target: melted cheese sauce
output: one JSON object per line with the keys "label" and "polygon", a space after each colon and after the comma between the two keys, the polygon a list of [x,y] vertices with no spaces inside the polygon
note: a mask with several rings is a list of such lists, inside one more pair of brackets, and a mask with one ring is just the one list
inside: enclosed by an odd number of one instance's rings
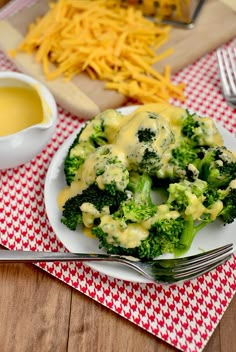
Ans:
{"label": "melted cheese sauce", "polygon": [[122,228],[119,223],[115,220],[110,215],[106,215],[101,218],[101,222],[100,226],[105,233],[107,233],[107,242],[114,245],[118,242],[122,247],[127,248],[134,248],[140,245],[141,241],[148,237],[149,233],[147,229],[141,224],[132,223],[128,224],[126,228]]}
{"label": "melted cheese sauce", "polygon": [[16,133],[26,128],[39,123],[42,122],[44,117],[42,103],[39,96],[35,90],[30,88],[22,87],[10,87],[0,87],[0,136],[5,136]]}

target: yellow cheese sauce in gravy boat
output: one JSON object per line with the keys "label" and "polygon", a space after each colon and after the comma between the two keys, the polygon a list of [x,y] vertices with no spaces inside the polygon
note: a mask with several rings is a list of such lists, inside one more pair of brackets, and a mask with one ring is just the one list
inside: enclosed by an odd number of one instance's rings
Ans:
{"label": "yellow cheese sauce in gravy boat", "polygon": [[31,77],[24,74],[13,72],[0,72],[0,169],[4,169],[16,167],[29,161],[42,151],[53,135],[56,126],[57,116],[57,106],[54,97],[50,92],[43,84]]}

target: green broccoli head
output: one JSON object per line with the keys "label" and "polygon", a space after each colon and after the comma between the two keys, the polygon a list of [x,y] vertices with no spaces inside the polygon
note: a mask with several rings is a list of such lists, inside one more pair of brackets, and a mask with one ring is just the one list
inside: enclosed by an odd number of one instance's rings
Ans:
{"label": "green broccoli head", "polygon": [[113,109],[108,109],[96,115],[92,120],[87,123],[86,127],[81,134],[80,141],[90,141],[96,148],[103,145],[112,143],[119,129],[119,125],[120,121],[126,118],[119,112]]}
{"label": "green broccoli head", "polygon": [[199,171],[195,165],[199,157],[200,149],[192,146],[192,145],[187,138],[183,138],[180,144],[176,146],[168,151],[169,157],[167,158],[167,162],[163,164],[160,170],[158,170],[157,174],[157,178],[168,179],[172,182],[187,178],[188,180],[192,181],[199,177]]}
{"label": "green broccoli head", "polygon": [[104,152],[101,152],[96,159],[96,163],[93,167],[94,171],[95,169],[94,181],[101,189],[105,189],[110,191],[110,193],[117,190],[117,189],[122,191],[126,189],[129,181],[129,172],[126,167],[123,161],[119,159],[115,154],[114,156],[114,150],[106,149],[106,146],[103,147],[99,148],[99,150],[104,149]]}
{"label": "green broccoli head", "polygon": [[104,121],[104,120],[100,118],[100,115],[96,115],[91,121],[87,123],[81,132],[79,138],[79,142],[83,142],[85,141],[89,142],[96,148],[103,145],[107,143],[107,137],[105,132]]}
{"label": "green broccoli head", "polygon": [[223,141],[221,136],[219,132],[214,123],[213,119],[205,117],[200,117],[195,114],[190,114],[188,110],[186,110],[186,115],[182,116],[182,127],[181,132],[184,137],[188,138],[189,142],[194,146],[198,146],[211,147],[217,145],[223,145]]}
{"label": "green broccoli head", "polygon": [[176,249],[179,245],[180,237],[182,233],[184,224],[183,219],[179,217],[175,219],[172,218],[168,219],[160,219],[155,222],[151,227],[149,231],[149,238],[143,241],[141,247],[139,251],[147,256],[147,252],[149,258],[154,258],[155,256],[167,253],[175,253]]}
{"label": "green broccoli head", "polygon": [[167,202],[171,209],[175,209],[185,216],[186,215],[193,215],[197,220],[204,213],[204,209],[203,202],[205,198],[205,193],[208,189],[208,185],[205,181],[198,179],[194,180],[196,181],[191,182],[187,180],[182,180],[177,183],[171,183],[168,188],[169,196]]}
{"label": "green broccoli head", "polygon": [[76,178],[77,173],[80,168],[84,163],[88,155],[94,151],[95,149],[93,145],[90,142],[86,141],[79,143],[78,142],[78,136],[77,136],[74,142],[69,150],[64,162],[64,172],[67,185],[70,185]]}
{"label": "green broccoli head", "polygon": [[196,130],[200,127],[200,123],[197,118],[196,120],[197,115],[195,113],[191,114],[187,109],[186,112],[186,116],[184,116],[182,124],[182,134],[190,139],[192,138],[197,139],[197,135]]}
{"label": "green broccoli head", "polygon": [[126,189],[129,191],[129,195],[128,199],[121,203],[119,210],[115,215],[117,218],[121,218],[126,222],[130,222],[139,223],[144,221],[152,216],[156,213],[157,208],[153,203],[151,198],[152,184],[152,180],[149,175],[145,174],[131,173],[129,183]]}
{"label": "green broccoli head", "polygon": [[[162,165],[161,160],[161,156],[156,152],[158,151],[154,150],[151,146],[148,147],[144,146],[144,150],[143,150],[140,162],[137,165],[137,170],[141,170],[140,171],[154,176],[159,169]],[[141,149],[138,150],[141,151]]]}
{"label": "green broccoli head", "polygon": [[156,135],[155,131],[150,128],[145,128],[141,127],[137,132],[138,139],[140,143],[144,142],[147,143],[151,143],[155,139]]}
{"label": "green broccoli head", "polygon": [[206,150],[201,161],[198,166],[200,173],[200,177],[211,185],[212,188],[223,188],[228,186],[231,181],[236,178],[236,158],[234,154],[229,150],[225,147],[221,146],[219,147],[213,147]]}
{"label": "green broccoli head", "polygon": [[89,137],[90,142],[96,147],[94,148],[96,148],[103,145],[107,143],[107,139],[105,135],[104,128],[103,120],[98,122],[100,123],[94,124],[93,128],[94,127],[92,132],[90,136]]}
{"label": "green broccoli head", "polygon": [[224,224],[229,224],[233,222],[236,218],[236,180],[232,180],[226,190],[218,190],[220,200],[223,202],[223,208],[219,215],[223,220]]}
{"label": "green broccoli head", "polygon": [[77,135],[69,149],[65,159],[64,166],[64,172],[67,185],[70,185],[74,180],[78,171],[83,164],[89,154],[93,152],[97,148],[107,143],[106,134],[105,136],[103,120],[98,120],[94,118],[90,123],[86,123]]}
{"label": "green broccoli head", "polygon": [[118,239],[114,237],[112,241],[110,239],[108,233],[105,232],[104,229],[99,226],[93,228],[92,232],[99,240],[100,248],[105,248],[107,252],[113,254],[126,255],[130,255],[139,258],[143,260],[150,260],[162,254],[167,253],[174,253],[179,244],[180,238],[182,232],[183,226],[183,221],[180,219],[160,219],[155,222],[150,228],[148,237],[140,241],[139,245],[132,248],[127,248],[124,246],[122,246]]}
{"label": "green broccoli head", "polygon": [[[83,224],[83,211],[80,209],[83,209],[83,205],[86,204],[86,214],[90,211],[90,215],[93,216],[93,220],[100,215],[104,207],[109,207],[109,213],[111,214],[118,210],[121,202],[127,199],[127,193],[117,190],[111,193],[107,190],[100,190],[96,184],[92,184],[80,194],[68,199],[65,203],[63,207],[61,222],[65,225],[72,230],[76,230],[77,224]],[[94,208],[98,211],[94,215]],[[92,211],[89,210],[92,208]]]}
{"label": "green broccoli head", "polygon": [[178,146],[172,150],[170,162],[171,164],[175,165],[181,169],[185,170],[190,163],[194,163],[194,161],[198,158],[198,154],[199,150],[197,149],[193,149],[188,140],[183,139],[179,145],[180,146]]}
{"label": "green broccoli head", "polygon": [[123,126],[121,128],[116,137],[116,144],[127,151],[127,158],[130,170],[149,174],[151,176],[155,175],[162,165],[162,156],[163,154],[175,140],[173,131],[171,130],[169,121],[157,114],[147,111],[142,111],[133,115],[131,119]]}

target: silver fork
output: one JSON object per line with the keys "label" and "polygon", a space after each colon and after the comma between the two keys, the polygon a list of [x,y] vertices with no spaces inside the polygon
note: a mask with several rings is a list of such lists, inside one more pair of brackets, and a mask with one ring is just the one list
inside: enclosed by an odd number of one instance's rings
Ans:
{"label": "silver fork", "polygon": [[218,61],[220,78],[223,92],[224,95],[226,100],[231,104],[236,104],[236,48],[232,49],[218,49],[217,52],[217,57]]}
{"label": "silver fork", "polygon": [[187,257],[170,259],[161,259],[149,261],[141,261],[137,258],[114,255],[98,254],[88,254],[64,252],[43,252],[21,251],[16,251],[0,250],[0,263],[26,262],[31,263],[48,262],[83,261],[87,262],[91,261],[114,262],[125,265],[133,269],[150,281],[160,283],[166,283],[170,284],[195,278],[211,270],[224,263],[228,259],[229,259],[233,251],[233,244],[229,244],[224,246],[205,252]]}

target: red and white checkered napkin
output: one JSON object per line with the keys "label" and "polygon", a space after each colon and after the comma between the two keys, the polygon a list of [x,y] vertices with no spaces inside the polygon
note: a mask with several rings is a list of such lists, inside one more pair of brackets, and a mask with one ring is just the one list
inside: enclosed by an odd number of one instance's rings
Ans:
{"label": "red and white checkered napkin", "polygon": [[[114,279],[98,272],[80,263],[54,264],[56,263],[41,264],[40,267],[62,281],[107,307],[156,336],[183,351],[202,351],[221,318],[236,290],[236,257],[232,257],[227,263],[208,274],[180,285],[166,286],[155,284],[140,284]],[[44,197],[44,182],[47,170],[52,157],[63,142],[80,124],[79,119],[59,108],[59,118],[56,131],[51,141],[41,154],[30,162],[20,167],[0,172],[0,244],[12,250],[27,250],[64,251],[63,244],[58,240],[49,223],[45,212]],[[184,107],[197,111],[204,115],[213,116],[233,134],[236,130],[236,111],[229,108],[221,94],[215,53],[211,53],[173,77],[175,82],[185,81],[186,85],[187,100]],[[0,51],[0,71],[15,70],[13,65]],[[236,40],[227,45],[235,46]],[[180,104],[174,100],[175,105]]]}

